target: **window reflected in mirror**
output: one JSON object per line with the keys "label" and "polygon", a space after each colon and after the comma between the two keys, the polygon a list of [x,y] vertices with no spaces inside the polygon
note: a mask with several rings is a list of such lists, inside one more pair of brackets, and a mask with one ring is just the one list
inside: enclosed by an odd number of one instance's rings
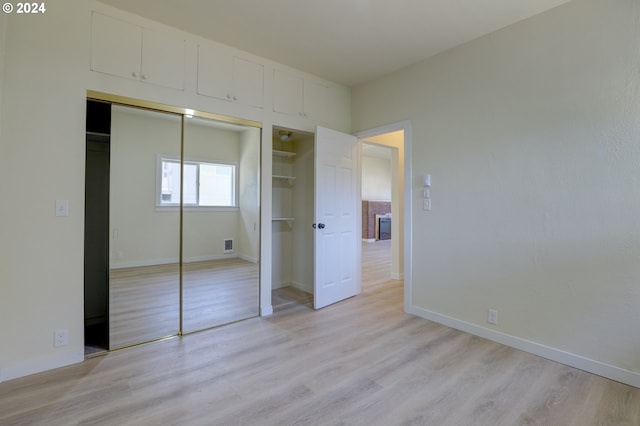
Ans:
{"label": "window reflected in mirror", "polygon": [[260,129],[196,118],[185,119],[184,138],[183,271],[183,328],[186,333],[240,320],[258,315],[259,297],[258,249],[259,235],[259,217]]}

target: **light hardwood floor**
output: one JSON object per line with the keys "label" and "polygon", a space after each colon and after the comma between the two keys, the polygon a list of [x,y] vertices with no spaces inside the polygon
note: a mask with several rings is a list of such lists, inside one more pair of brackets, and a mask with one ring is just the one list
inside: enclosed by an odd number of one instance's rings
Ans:
{"label": "light hardwood floor", "polygon": [[384,251],[384,246],[364,244],[365,285],[360,295],[316,312],[304,305],[294,305],[268,318],[255,318],[200,333],[115,352],[72,366],[0,384],[0,425],[8,425],[464,425],[640,425],[640,390],[402,313],[402,282],[370,276],[374,267],[389,271],[370,251]]}

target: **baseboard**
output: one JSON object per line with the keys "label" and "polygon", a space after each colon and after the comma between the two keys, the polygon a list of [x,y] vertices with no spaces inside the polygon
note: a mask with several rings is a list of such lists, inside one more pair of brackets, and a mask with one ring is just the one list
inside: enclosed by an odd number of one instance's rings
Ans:
{"label": "baseboard", "polygon": [[362,238],[362,241],[368,243],[375,243],[376,241],[376,239]]}
{"label": "baseboard", "polygon": [[392,272],[391,274],[391,278],[395,280],[403,280],[404,278],[404,274],[402,273],[398,273]]}
{"label": "baseboard", "polygon": [[237,257],[243,260],[253,263],[258,263],[258,259],[245,255],[242,254],[238,254]]}
{"label": "baseboard", "polygon": [[6,367],[0,370],[0,383],[6,381],[66,366],[82,362],[84,361],[84,352],[83,351],[71,351],[65,352],[51,356],[44,357],[28,360],[12,366]]}
{"label": "baseboard", "polygon": [[260,316],[268,316],[273,314],[273,308],[271,304],[268,305],[260,307]]}
{"label": "baseboard", "polygon": [[290,285],[295,288],[302,291],[313,294],[313,286],[306,285],[302,283],[298,282],[292,281]]}
{"label": "baseboard", "polygon": [[292,283],[287,281],[277,282],[273,282],[272,280],[272,285],[271,289],[274,290],[290,286],[291,284]]}
{"label": "baseboard", "polygon": [[[111,269],[122,269],[136,267],[140,267],[164,265],[176,264],[179,262],[179,258],[169,258],[167,259],[157,259],[125,262],[113,263],[110,266]],[[197,256],[187,257],[184,258],[184,262],[188,263],[219,260],[239,257],[235,252],[234,254],[214,255]]]}
{"label": "baseboard", "polygon": [[474,335],[560,363],[638,388],[640,388],[640,373],[624,369],[551,347],[531,341],[506,334],[460,320],[411,305],[406,312],[447,326]]}
{"label": "baseboard", "polygon": [[212,255],[199,256],[185,257],[184,259],[184,263],[202,262],[207,261],[212,261],[232,258],[236,258],[239,256],[234,253],[230,253],[232,254]]}

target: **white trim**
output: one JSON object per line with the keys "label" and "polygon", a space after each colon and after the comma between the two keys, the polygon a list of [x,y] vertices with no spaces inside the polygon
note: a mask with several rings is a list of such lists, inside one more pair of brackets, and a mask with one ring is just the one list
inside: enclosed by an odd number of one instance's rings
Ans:
{"label": "white trim", "polygon": [[362,241],[366,243],[374,243],[376,242],[375,238],[362,238]]}
{"label": "white trim", "polygon": [[[257,264],[259,259],[252,257],[242,254],[237,254],[237,257],[243,260],[253,263]],[[227,257],[229,256],[224,256]]]}
{"label": "white trim", "polygon": [[434,322],[520,350],[591,373],[635,387],[640,389],[640,373],[627,370],[555,348],[486,328],[415,306],[409,306],[407,312]]}
{"label": "white trim", "polygon": [[85,360],[83,351],[68,351],[62,353],[33,359],[19,363],[15,365],[3,368],[0,372],[0,383],[6,381],[46,371],[82,362]]}
{"label": "white trim", "polygon": [[404,278],[404,274],[401,274],[392,272],[391,274],[391,278],[395,280],[403,280]]}

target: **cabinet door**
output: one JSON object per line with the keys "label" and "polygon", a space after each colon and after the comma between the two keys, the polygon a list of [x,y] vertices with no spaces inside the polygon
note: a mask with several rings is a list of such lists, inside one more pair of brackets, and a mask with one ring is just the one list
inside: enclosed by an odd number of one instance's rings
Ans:
{"label": "cabinet door", "polygon": [[209,96],[220,99],[228,100],[232,100],[232,92],[231,88],[233,80],[233,64],[232,55],[217,50],[211,47],[199,45],[198,50],[198,66],[197,89],[198,94]]}
{"label": "cabinet door", "polygon": [[298,115],[302,116],[303,112],[303,78],[285,71],[274,69],[274,76],[273,111],[293,115]]}
{"label": "cabinet door", "polygon": [[138,78],[141,66],[142,32],[141,27],[94,12],[92,18],[91,61],[91,70],[98,71],[122,77],[133,78]]}
{"label": "cabinet door", "polygon": [[245,105],[262,108],[263,104],[264,70],[263,65],[254,63],[238,57],[233,57],[233,99]]}
{"label": "cabinet door", "polygon": [[319,123],[327,124],[329,120],[329,114],[330,108],[328,96],[328,86],[320,81],[308,80],[304,80],[304,94],[303,98],[304,116]]}
{"label": "cabinet door", "polygon": [[146,82],[177,89],[184,90],[185,48],[185,40],[173,37],[154,31],[145,29],[143,33],[142,50],[141,80]]}

